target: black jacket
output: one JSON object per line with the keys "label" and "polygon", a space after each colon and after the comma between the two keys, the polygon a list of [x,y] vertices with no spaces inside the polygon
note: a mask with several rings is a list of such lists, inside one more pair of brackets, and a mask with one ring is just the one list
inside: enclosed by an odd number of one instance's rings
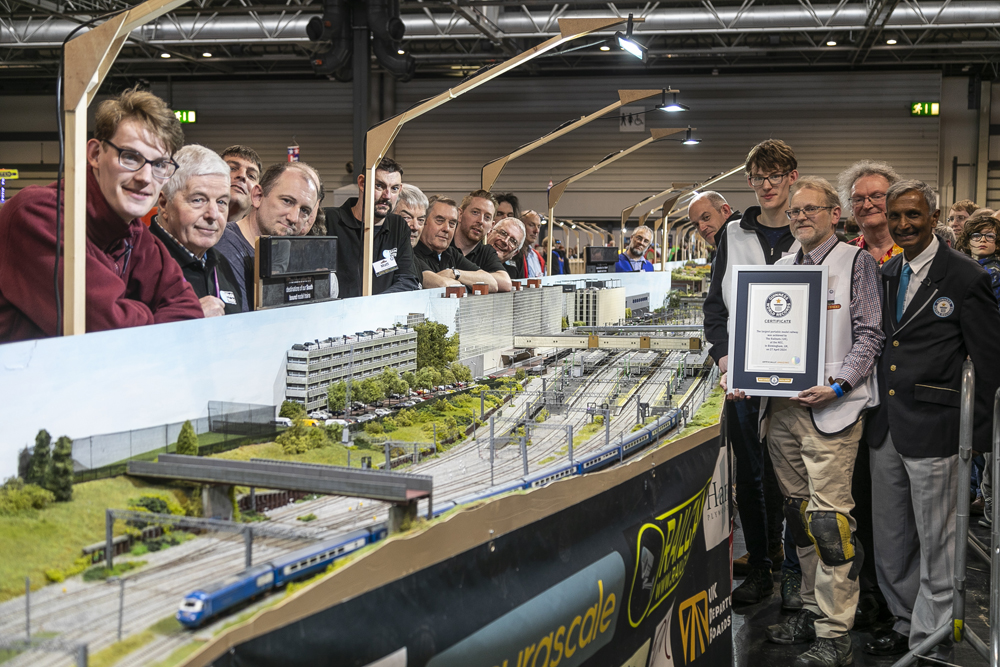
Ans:
{"label": "black jacket", "polygon": [[[717,251],[712,271],[710,287],[704,305],[704,319],[705,335],[711,346],[709,353],[716,362],[721,358],[728,355],[729,342],[728,329],[729,314],[722,293],[722,286],[725,274],[728,269],[727,238],[725,225],[716,236]],[[739,220],[740,227],[746,230],[755,230],[767,264],[772,265],[786,253],[794,242],[794,238],[787,227],[775,246],[771,247],[767,238],[761,231],[762,225],[757,221],[762,209],[758,206],[750,206]]]}
{"label": "black jacket", "polygon": [[[381,225],[373,227],[373,261],[389,258],[394,258],[398,268],[377,277],[370,265],[365,269],[372,272],[372,294],[392,293],[420,289],[420,283],[414,271],[409,229],[406,223],[399,215],[389,213]],[[341,207],[325,208],[328,234],[337,237],[337,274],[340,298],[350,298],[362,295],[363,276],[361,263],[363,252],[362,237],[363,225],[354,216],[351,209],[358,202],[357,198],[350,198]]]}
{"label": "black jacket", "polygon": [[225,314],[229,315],[244,312],[240,290],[235,276],[227,260],[212,247],[206,251],[204,266],[159,225],[155,217],[150,226],[150,232],[162,241],[170,254],[180,267],[186,280],[191,286],[199,299],[209,295],[218,297],[225,302]]}
{"label": "black jacket", "polygon": [[462,271],[479,271],[480,267],[465,257],[461,251],[453,245],[448,247],[439,257],[437,252],[425,245],[421,240],[413,249],[415,270],[421,275],[421,285],[422,283],[422,272],[427,271],[437,273],[445,269],[458,269]]}
{"label": "black jacket", "polygon": [[898,324],[895,317],[898,288],[903,256],[898,254],[883,266],[883,328],[887,337],[878,367],[880,405],[870,419],[867,437],[870,448],[880,448],[887,432],[891,432],[894,446],[901,455],[912,457],[946,457],[958,454],[961,372],[966,355],[971,356],[975,369],[975,393],[973,449],[984,452],[992,450],[993,401],[1000,379],[1000,347],[995,336],[1000,329],[1000,313],[996,308],[989,275],[974,261],[941,243],[926,275]]}

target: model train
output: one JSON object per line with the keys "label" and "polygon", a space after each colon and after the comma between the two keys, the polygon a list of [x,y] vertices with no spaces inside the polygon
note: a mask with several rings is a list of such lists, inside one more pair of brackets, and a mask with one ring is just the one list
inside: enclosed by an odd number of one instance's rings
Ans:
{"label": "model train", "polygon": [[[387,523],[383,522],[290,553],[262,564],[244,570],[212,585],[194,591],[183,599],[176,617],[186,627],[195,628],[221,613],[297,579],[305,578],[321,572],[332,562],[385,537],[387,533]],[[533,474],[435,505],[434,517],[456,507],[516,490],[528,490],[546,485],[559,479],[596,471],[621,461],[655,442],[680,424],[684,412],[679,409],[675,409],[617,442],[572,462],[554,466]]]}
{"label": "model train", "polygon": [[185,596],[176,615],[177,621],[190,628],[195,628],[221,613],[298,579],[306,578],[324,571],[332,562],[386,537],[387,529],[385,523],[353,532],[297,550],[261,564],[253,566],[213,584],[195,591]]}

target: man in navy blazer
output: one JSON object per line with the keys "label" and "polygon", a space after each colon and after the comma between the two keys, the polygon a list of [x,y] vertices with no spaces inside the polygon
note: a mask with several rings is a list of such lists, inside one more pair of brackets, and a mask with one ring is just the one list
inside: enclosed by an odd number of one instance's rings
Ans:
{"label": "man in navy blazer", "polygon": [[[933,232],[939,216],[934,191],[924,183],[913,180],[896,182],[887,193],[888,226],[894,242],[904,250],[883,265],[883,325],[887,339],[879,364],[880,405],[869,424],[868,441],[871,447],[876,568],[881,588],[896,619],[892,633],[864,646],[867,653],[890,656],[913,648],[951,618],[953,563],[956,546],[955,518],[959,488],[968,487],[957,476],[961,367],[968,355],[976,367],[976,386],[973,450],[990,451],[993,397],[1000,382],[1000,349],[995,339],[1000,323],[988,275],[975,262],[938,241]],[[950,649],[938,646],[937,655],[947,659]]]}

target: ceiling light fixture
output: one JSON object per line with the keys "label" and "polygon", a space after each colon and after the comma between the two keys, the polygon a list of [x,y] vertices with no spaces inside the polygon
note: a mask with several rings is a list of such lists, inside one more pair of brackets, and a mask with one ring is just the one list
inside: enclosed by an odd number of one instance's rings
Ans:
{"label": "ceiling light fixture", "polygon": [[673,100],[671,103],[667,103],[666,98],[666,89],[663,89],[661,100],[661,104],[657,108],[662,111],[667,112],[677,112],[688,111],[690,108],[677,102],[677,93],[673,93]]}
{"label": "ceiling light fixture", "polygon": [[604,44],[599,47],[599,50],[605,52],[610,51],[610,46],[606,45],[608,44]]}
{"label": "ceiling light fixture", "polygon": [[686,138],[682,142],[682,144],[687,145],[695,145],[700,144],[701,140],[692,137],[692,129],[689,125],[687,129]]}
{"label": "ceiling light fixture", "polygon": [[201,56],[208,58],[212,57],[213,54],[209,52],[205,52],[201,54],[203,55]]}
{"label": "ceiling light fixture", "polygon": [[837,45],[837,42],[832,40],[828,41],[826,43],[827,46],[832,47]]}
{"label": "ceiling light fixture", "polygon": [[160,54],[160,57],[166,59],[168,59],[172,56],[168,53],[164,53],[166,52]]}
{"label": "ceiling light fixture", "polygon": [[645,63],[647,62],[648,52],[646,48],[634,40],[632,36],[633,30],[633,14],[630,13],[628,17],[627,29],[625,33],[618,31],[615,36],[619,47]]}
{"label": "ceiling light fixture", "polygon": [[897,44],[897,40],[893,38],[891,38],[886,40],[886,44],[889,45],[895,45]]}

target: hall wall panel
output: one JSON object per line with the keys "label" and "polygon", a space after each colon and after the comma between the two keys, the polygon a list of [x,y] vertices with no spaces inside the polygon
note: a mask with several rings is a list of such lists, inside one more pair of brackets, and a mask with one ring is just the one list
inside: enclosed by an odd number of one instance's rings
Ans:
{"label": "hall wall panel", "polygon": [[[674,182],[697,181],[740,164],[752,144],[769,137],[784,139],[795,148],[802,174],[816,174],[834,181],[838,173],[855,160],[867,157],[888,160],[905,176],[923,179],[937,188],[941,131],[938,118],[910,118],[909,103],[941,99],[941,75],[936,72],[756,75],[685,77],[585,77],[570,79],[511,77],[494,80],[404,126],[395,143],[395,157],[406,169],[406,179],[430,193],[460,195],[478,186],[481,164],[507,153],[570,120],[614,102],[618,88],[661,88],[669,85],[682,90],[678,98],[692,110],[678,114],[648,111],[646,127],[695,127],[702,144],[690,147],[671,140],[647,146],[569,187],[556,212],[560,217],[616,218],[623,207]],[[219,149],[236,142],[256,147],[266,163],[285,159],[286,147],[297,140],[303,159],[319,169],[330,190],[350,182],[343,166],[351,157],[351,85],[325,81],[173,83],[173,107],[198,111],[198,123],[184,126],[188,140]],[[559,139],[507,165],[494,190],[517,192],[526,206],[543,209],[548,181],[557,182],[648,136],[637,132],[620,132],[617,113]],[[396,110],[401,111],[460,82],[460,78],[415,81],[395,86]],[[754,202],[743,178],[734,177],[716,186],[741,209]],[[166,97],[165,85],[155,90]]]}

